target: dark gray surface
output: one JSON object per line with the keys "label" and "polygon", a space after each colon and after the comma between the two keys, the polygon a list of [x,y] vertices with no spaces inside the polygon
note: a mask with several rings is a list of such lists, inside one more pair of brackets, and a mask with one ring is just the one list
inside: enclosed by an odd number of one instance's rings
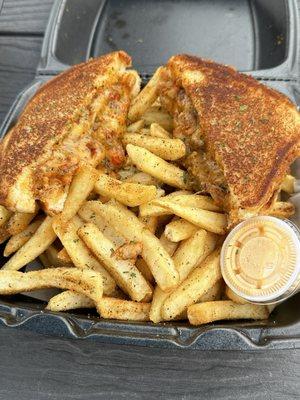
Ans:
{"label": "dark gray surface", "polygon": [[[300,395],[300,350],[281,351],[239,352],[213,352],[151,349],[129,346],[105,345],[97,343],[46,337],[24,331],[5,328],[0,328],[0,400],[21,400],[108,399],[243,399],[298,399]],[[6,0],[4,6],[13,11],[10,15],[10,22],[5,21],[7,28],[3,28],[3,18],[0,14],[0,123],[9,105],[19,90],[31,81],[38,58],[42,38],[40,34],[46,23],[46,14],[40,11],[43,3],[49,7],[49,1]],[[26,4],[26,19],[20,11],[20,4]],[[23,32],[21,36],[13,33]],[[2,33],[11,32],[8,36]]]}
{"label": "dark gray surface", "polygon": [[299,398],[300,388],[300,350],[288,352],[284,351],[251,353],[241,352],[201,352],[152,349],[111,345],[100,345],[95,343],[63,339],[56,339],[25,332],[0,329],[0,352],[1,358],[0,381],[0,399],[44,400],[81,399],[89,400],[104,399],[233,399],[259,399],[286,400]]}

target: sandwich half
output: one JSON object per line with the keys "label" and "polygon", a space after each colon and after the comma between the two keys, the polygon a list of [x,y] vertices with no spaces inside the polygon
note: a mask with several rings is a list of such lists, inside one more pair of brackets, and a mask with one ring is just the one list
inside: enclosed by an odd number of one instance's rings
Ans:
{"label": "sandwich half", "polygon": [[26,106],[15,126],[1,144],[0,177],[1,181],[0,192],[0,203],[12,211],[33,213],[38,205],[51,215],[61,211],[73,176],[81,163],[97,166],[105,157],[112,167],[120,166],[124,159],[124,152],[119,138],[126,126],[126,120],[131,98],[139,91],[140,79],[135,71],[125,71],[131,64],[131,59],[125,52],[119,51],[89,61],[71,68],[43,85]]}
{"label": "sandwich half", "polygon": [[184,140],[187,145],[189,156],[183,161],[192,178],[192,183],[197,190],[210,193],[229,212],[229,222],[231,226],[248,217],[263,213],[268,214],[272,208],[281,184],[292,162],[299,156],[300,146],[300,116],[294,104],[285,96],[261,84],[251,77],[237,72],[234,68],[188,55],[177,55],[170,59],[164,72],[165,76],[160,89],[160,98],[163,105],[174,117],[174,135]]}

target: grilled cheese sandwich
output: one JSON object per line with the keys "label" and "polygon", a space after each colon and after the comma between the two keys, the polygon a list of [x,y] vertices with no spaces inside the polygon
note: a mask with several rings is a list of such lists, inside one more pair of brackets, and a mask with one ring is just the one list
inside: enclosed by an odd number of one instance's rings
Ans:
{"label": "grilled cheese sandwich", "polygon": [[[50,215],[62,211],[69,185],[80,163],[87,163],[95,166],[105,157],[113,164],[121,164],[125,157],[119,137],[126,125],[126,119],[131,98],[139,85],[139,79],[136,73],[125,69],[131,65],[131,58],[124,52],[118,51],[75,66],[46,83],[35,95],[26,106],[10,135],[2,145],[0,167],[1,186],[0,191],[0,202],[12,211],[31,212],[36,209],[36,202],[40,203],[43,209]],[[99,126],[101,120],[101,133]]]}
{"label": "grilled cheese sandwich", "polygon": [[214,62],[186,55],[180,55],[170,58],[165,71],[165,80],[160,89],[161,102],[166,106],[174,118],[174,135],[184,139],[190,154],[185,161],[186,167],[198,184],[198,189],[206,191],[219,200],[223,197],[225,206],[229,214],[231,226],[248,215],[254,216],[262,211],[266,212],[275,192],[280,186],[291,164],[300,153],[300,116],[296,108],[288,98],[274,90],[263,85],[251,77],[237,72],[234,68],[218,64]]}

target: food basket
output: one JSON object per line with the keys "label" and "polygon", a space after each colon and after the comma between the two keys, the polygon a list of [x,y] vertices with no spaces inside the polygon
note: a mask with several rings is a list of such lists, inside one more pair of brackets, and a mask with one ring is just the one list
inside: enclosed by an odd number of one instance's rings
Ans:
{"label": "food basket", "polygon": [[[154,0],[112,0],[108,1],[94,0],[56,0],[53,6],[46,31],[40,60],[34,81],[16,98],[1,127],[1,137],[5,135],[24,107],[26,103],[43,83],[70,66],[95,56],[119,49],[125,50],[132,56],[134,65],[146,81],[156,68],[167,61],[170,55],[183,52],[213,59],[219,62],[235,65],[239,70],[251,75],[266,84],[285,94],[295,103],[300,105],[299,59],[300,43],[298,3],[294,0],[249,0],[217,0],[213,2],[201,0],[158,1]],[[0,323],[9,327],[26,328],[40,333],[80,339],[92,339],[108,343],[131,344],[145,346],[178,347],[205,350],[246,350],[300,348],[300,293],[276,308],[267,321],[245,322],[221,322],[199,327],[192,327],[185,323],[177,322],[155,324],[101,320],[96,314],[88,315],[85,311],[54,313],[44,310],[45,303],[28,296],[0,297]],[[300,164],[293,165],[293,173],[300,179]],[[294,220],[300,227],[300,214],[298,209]]]}

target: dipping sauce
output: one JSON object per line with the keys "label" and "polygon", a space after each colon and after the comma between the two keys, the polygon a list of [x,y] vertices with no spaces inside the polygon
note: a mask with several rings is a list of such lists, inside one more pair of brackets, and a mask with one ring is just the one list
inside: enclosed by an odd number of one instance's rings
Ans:
{"label": "dipping sauce", "polygon": [[221,255],[221,266],[223,278],[231,290],[244,299],[252,303],[265,304],[270,304],[279,302],[289,297],[297,291],[300,287],[300,233],[297,227],[290,221],[267,216],[260,216],[258,217],[250,218],[236,226],[227,237],[223,245]]}

